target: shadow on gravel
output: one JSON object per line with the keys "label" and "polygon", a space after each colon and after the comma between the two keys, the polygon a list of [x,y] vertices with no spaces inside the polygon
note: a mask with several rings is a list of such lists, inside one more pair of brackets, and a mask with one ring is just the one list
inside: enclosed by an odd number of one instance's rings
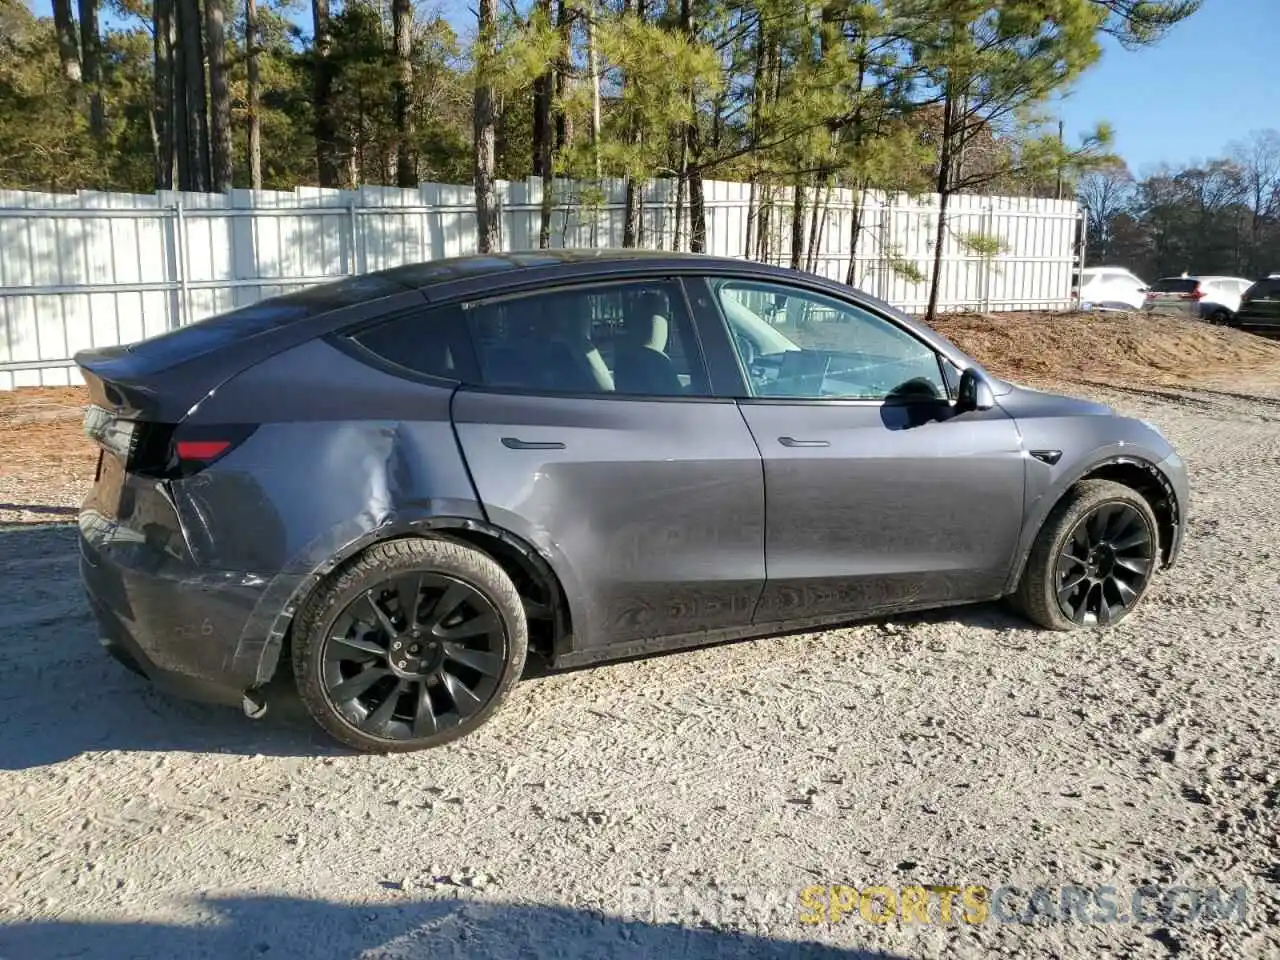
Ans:
{"label": "shadow on gravel", "polygon": [[[98,644],[91,615],[82,597],[77,565],[76,528],[68,524],[0,525],[0,666],[0,770],[17,770],[60,762],[89,751],[174,751],[310,757],[350,753],[316,728],[296,694],[287,664],[266,690],[270,710],[263,719],[249,720],[238,709],[184,701],[160,692],[105,653]],[[894,631],[913,623],[944,622],[997,631],[1023,630],[1028,626],[998,604],[980,604],[861,622]],[[595,665],[549,670],[538,658],[530,658],[526,679],[590,669]],[[804,657],[802,645],[798,644],[796,657]]]}
{"label": "shadow on gravel", "polygon": [[199,958],[360,958],[364,960],[424,960],[440,958],[494,958],[498,960],[549,957],[582,960],[609,958],[656,958],[785,960],[893,960],[892,955],[807,942],[773,940],[740,933],[627,920],[565,907],[498,903],[488,901],[430,900],[394,905],[353,905],[275,897],[205,900],[198,905],[204,918],[200,926],[158,924],[42,921],[0,928],[0,959],[44,960],[74,956],[195,960]]}
{"label": "shadow on gravel", "polygon": [[90,751],[174,751],[310,757],[345,753],[312,724],[287,677],[267,688],[272,707],[265,719],[249,720],[237,709],[185,701],[166,695],[110,657],[98,644],[92,618],[81,593],[74,525],[0,525],[0,732],[0,770],[16,770],[56,763]]}

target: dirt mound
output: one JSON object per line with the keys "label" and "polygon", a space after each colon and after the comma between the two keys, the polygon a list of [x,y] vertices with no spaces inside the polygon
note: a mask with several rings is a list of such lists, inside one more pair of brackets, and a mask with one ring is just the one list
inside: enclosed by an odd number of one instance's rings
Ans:
{"label": "dirt mound", "polygon": [[1271,378],[1280,384],[1280,344],[1242,332],[1164,316],[1110,313],[1005,312],[984,314],[945,314],[932,326],[998,375],[1018,379],[1050,380],[1066,379],[1175,384],[1202,383],[1232,377],[1255,380]]}

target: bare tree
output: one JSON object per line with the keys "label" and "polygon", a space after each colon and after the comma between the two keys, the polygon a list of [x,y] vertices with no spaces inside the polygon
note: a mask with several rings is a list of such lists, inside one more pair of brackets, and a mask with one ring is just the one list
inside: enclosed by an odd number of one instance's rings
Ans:
{"label": "bare tree", "polygon": [[1249,255],[1245,258],[1247,269],[1258,274],[1269,265],[1264,263],[1264,236],[1280,216],[1280,131],[1271,129],[1252,132],[1245,141],[1232,143],[1229,147],[1231,161],[1238,170],[1250,213],[1249,236]]}
{"label": "bare tree", "polygon": [[225,28],[225,0],[205,0],[206,39],[207,43],[210,105],[210,135],[211,157],[210,188],[220,193],[231,189],[233,177],[230,95],[228,85]]}
{"label": "bare tree", "polygon": [[260,111],[260,78],[258,21],[256,0],[246,0],[247,93],[248,105],[248,153],[251,187],[255,190],[262,190],[261,130]]}
{"label": "bare tree", "polygon": [[1135,185],[1133,177],[1123,163],[1116,163],[1086,173],[1081,179],[1077,190],[1079,202],[1086,208],[1088,235],[1088,249],[1104,259],[1111,256],[1111,223],[1130,201]]}
{"label": "bare tree", "polygon": [[497,116],[495,95],[490,74],[496,54],[497,0],[480,0],[478,12],[478,35],[476,45],[475,84],[473,108],[474,146],[474,179],[479,253],[493,252],[498,245],[498,237],[495,186]]}

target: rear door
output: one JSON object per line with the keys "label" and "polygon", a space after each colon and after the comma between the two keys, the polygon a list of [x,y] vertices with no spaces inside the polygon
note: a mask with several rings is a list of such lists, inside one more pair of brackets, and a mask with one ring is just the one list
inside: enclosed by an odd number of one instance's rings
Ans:
{"label": "rear door", "polygon": [[1242,297],[1241,306],[1235,324],[1244,330],[1273,337],[1280,336],[1280,276],[1260,280],[1250,286]]}
{"label": "rear door", "polygon": [[760,624],[779,624],[995,597],[1002,592],[1021,531],[1025,459],[1015,422],[998,408],[956,414],[950,397],[959,373],[927,344],[889,320],[858,305],[784,282],[712,277],[692,297],[702,319],[706,303],[740,359],[738,403],[762,453],[765,468],[767,584],[756,617]]}
{"label": "rear door", "polygon": [[456,392],[452,413],[458,438],[488,518],[533,543],[551,559],[570,597],[575,650],[693,634],[749,624],[764,581],[764,486],[759,452],[733,400],[711,398],[704,361],[679,282],[658,279],[581,285],[462,304],[480,368],[479,381]]}

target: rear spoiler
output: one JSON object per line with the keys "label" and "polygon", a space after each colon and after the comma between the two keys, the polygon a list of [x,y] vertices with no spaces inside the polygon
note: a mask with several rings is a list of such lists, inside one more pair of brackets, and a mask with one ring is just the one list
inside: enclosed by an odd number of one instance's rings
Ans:
{"label": "rear spoiler", "polygon": [[236,371],[236,366],[216,362],[184,363],[158,367],[133,353],[127,345],[79,351],[74,358],[88,389],[91,402],[112,412],[121,418],[176,423],[183,419],[195,405]]}

